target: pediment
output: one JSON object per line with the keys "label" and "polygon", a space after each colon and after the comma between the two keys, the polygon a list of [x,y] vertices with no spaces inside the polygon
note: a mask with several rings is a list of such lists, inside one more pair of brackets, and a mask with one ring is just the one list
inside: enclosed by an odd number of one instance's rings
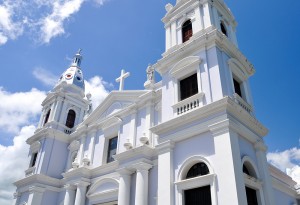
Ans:
{"label": "pediment", "polygon": [[201,59],[197,56],[190,56],[183,59],[173,66],[173,67],[170,71],[170,75],[173,77],[178,78],[194,71],[196,71],[196,70],[201,62]]}
{"label": "pediment", "polygon": [[113,118],[115,114],[122,110],[123,110],[136,103],[140,100],[139,97],[150,91],[143,90],[139,90],[137,91],[112,91],[104,101],[97,107],[83,123],[83,124],[87,124],[91,125],[96,124],[108,118]]}
{"label": "pediment", "polygon": [[108,198],[110,198],[114,196],[117,196],[118,192],[119,184],[118,180],[111,178],[105,178],[97,181],[93,184],[87,194],[87,197],[90,199],[99,198],[103,199]]}

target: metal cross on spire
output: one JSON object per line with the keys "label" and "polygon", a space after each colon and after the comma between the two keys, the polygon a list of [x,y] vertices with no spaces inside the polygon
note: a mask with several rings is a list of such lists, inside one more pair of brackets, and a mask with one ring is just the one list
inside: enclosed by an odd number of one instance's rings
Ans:
{"label": "metal cross on spire", "polygon": [[128,72],[125,73],[125,71],[123,68],[121,71],[121,76],[116,79],[117,80],[115,81],[120,83],[119,87],[119,91],[122,91],[124,88],[124,82],[126,78],[130,76],[130,73]]}

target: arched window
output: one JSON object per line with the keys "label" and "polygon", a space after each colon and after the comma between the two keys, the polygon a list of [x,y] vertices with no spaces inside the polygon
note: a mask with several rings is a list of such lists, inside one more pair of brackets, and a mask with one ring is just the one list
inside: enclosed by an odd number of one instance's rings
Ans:
{"label": "arched window", "polygon": [[50,108],[45,117],[44,125],[48,122],[51,111],[51,110]]}
{"label": "arched window", "polygon": [[189,170],[187,174],[186,179],[192,178],[205,175],[209,174],[209,170],[206,164],[202,162],[198,163],[192,166]]}
{"label": "arched window", "polygon": [[[248,205],[258,205],[258,199],[257,195],[258,191],[257,190],[252,188],[252,187],[248,187],[247,181],[246,183],[245,189],[246,193],[247,201]],[[243,173],[247,174],[247,175],[252,177],[257,179],[255,171],[253,167],[250,163],[246,161],[243,165]],[[251,185],[253,186],[253,184]]]}
{"label": "arched window", "polygon": [[69,128],[73,128],[75,123],[76,114],[74,110],[69,110],[66,122],[66,126]]}
{"label": "arched window", "polygon": [[227,30],[223,22],[222,21],[220,25],[222,33],[228,37]]}
{"label": "arched window", "polygon": [[[206,205],[210,205],[212,204],[211,197],[211,189],[210,185],[205,185],[207,186],[197,187],[193,188],[195,189],[189,189],[184,191],[184,199],[185,205],[196,205],[201,204]],[[207,175],[209,174],[209,170],[206,164],[202,162],[201,162],[192,166],[187,173],[186,178],[187,179],[195,178],[195,177]]]}
{"label": "arched window", "polygon": [[183,24],[182,29],[182,41],[183,43],[189,40],[192,35],[193,35],[192,24],[191,20],[188,20]]}

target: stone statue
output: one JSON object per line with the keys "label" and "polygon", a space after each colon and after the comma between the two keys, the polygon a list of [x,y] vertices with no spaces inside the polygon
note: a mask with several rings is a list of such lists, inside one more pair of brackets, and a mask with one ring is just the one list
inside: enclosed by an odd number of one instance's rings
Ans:
{"label": "stone statue", "polygon": [[155,81],[154,77],[154,73],[155,69],[149,64],[146,70],[147,76],[147,81],[154,82]]}

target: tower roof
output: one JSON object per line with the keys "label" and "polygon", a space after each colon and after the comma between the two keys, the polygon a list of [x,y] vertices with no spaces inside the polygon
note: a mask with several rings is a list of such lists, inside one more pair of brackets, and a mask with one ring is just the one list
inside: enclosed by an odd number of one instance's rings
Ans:
{"label": "tower roof", "polygon": [[61,76],[57,84],[54,89],[56,89],[63,86],[66,88],[69,88],[66,90],[73,91],[78,91],[84,95],[85,87],[83,75],[82,71],[80,67],[82,60],[81,49],[79,49],[77,53],[76,53],[70,66]]}

